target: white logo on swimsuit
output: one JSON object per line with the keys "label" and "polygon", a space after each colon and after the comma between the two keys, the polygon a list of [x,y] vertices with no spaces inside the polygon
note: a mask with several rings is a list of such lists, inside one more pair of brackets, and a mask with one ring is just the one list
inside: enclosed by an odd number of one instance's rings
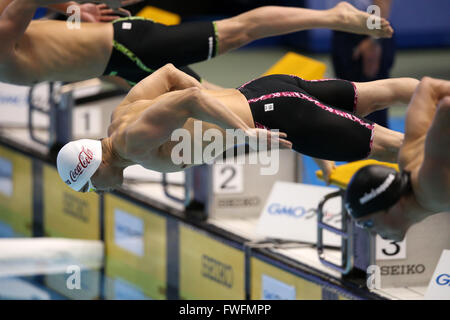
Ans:
{"label": "white logo on swimsuit", "polygon": [[268,104],[265,104],[264,107],[265,112],[269,111],[273,111],[274,109],[274,104],[272,103]]}
{"label": "white logo on swimsuit", "polygon": [[364,196],[359,199],[360,204],[364,204],[373,199],[383,192],[391,185],[395,178],[395,174],[389,174],[389,175],[386,179],[380,186],[375,189],[372,189],[369,193],[365,193]]}
{"label": "white logo on swimsuit", "polygon": [[132,24],[129,22],[123,22],[122,25],[122,29],[127,30],[131,30],[132,28]]}
{"label": "white logo on swimsuit", "polygon": [[213,37],[209,37],[208,39],[209,47],[208,56],[207,60],[211,59],[213,54],[213,49],[214,45],[213,41]]}

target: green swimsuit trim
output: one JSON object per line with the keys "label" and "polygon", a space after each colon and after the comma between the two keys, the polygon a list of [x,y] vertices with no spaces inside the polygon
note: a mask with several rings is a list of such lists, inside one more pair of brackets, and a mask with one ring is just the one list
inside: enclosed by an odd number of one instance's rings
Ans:
{"label": "green swimsuit trim", "polygon": [[155,71],[145,65],[135,54],[123,45],[115,40],[113,42],[113,47],[120,52],[125,55],[131,60],[142,70],[148,73],[152,73]]}
{"label": "green swimsuit trim", "polygon": [[147,18],[136,16],[132,16],[134,17],[127,17],[119,18],[113,21],[112,23],[121,22],[121,21],[138,20],[147,20],[154,21],[152,20]]}
{"label": "green swimsuit trim", "polygon": [[214,57],[218,55],[219,44],[219,40],[217,28],[216,23],[215,21],[212,22],[213,26],[215,35],[215,44],[216,44],[215,48]]}

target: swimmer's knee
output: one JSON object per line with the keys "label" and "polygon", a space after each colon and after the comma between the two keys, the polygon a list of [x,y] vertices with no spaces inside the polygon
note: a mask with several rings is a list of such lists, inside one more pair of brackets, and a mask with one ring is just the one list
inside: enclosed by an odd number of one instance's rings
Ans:
{"label": "swimmer's knee", "polygon": [[421,78],[420,83],[424,85],[426,85],[430,84],[430,82],[434,81],[432,80],[434,79],[428,76],[425,76]]}
{"label": "swimmer's knee", "polygon": [[229,19],[220,20],[215,22],[217,29],[217,34],[219,46],[219,54],[222,54],[234,49],[236,49],[252,41],[247,31],[247,26],[239,20],[234,18]]}
{"label": "swimmer's knee", "polygon": [[433,87],[432,86],[435,81],[436,80],[428,76],[425,76],[421,78],[417,88],[419,89],[417,90],[428,90]]}

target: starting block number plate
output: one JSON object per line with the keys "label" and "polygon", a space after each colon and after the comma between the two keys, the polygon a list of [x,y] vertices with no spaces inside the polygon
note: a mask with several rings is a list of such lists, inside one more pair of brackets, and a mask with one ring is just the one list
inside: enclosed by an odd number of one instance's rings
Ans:
{"label": "starting block number plate", "polygon": [[73,128],[75,136],[96,136],[101,134],[102,123],[101,120],[101,109],[97,107],[78,107],[80,108],[75,108],[73,116]]}
{"label": "starting block number plate", "polygon": [[234,193],[242,193],[244,188],[243,174],[243,170],[242,165],[232,164],[215,164],[213,167],[213,180],[214,192],[215,194]]}
{"label": "starting block number plate", "polygon": [[406,237],[401,241],[385,240],[378,235],[376,237],[376,260],[391,260],[406,259]]}

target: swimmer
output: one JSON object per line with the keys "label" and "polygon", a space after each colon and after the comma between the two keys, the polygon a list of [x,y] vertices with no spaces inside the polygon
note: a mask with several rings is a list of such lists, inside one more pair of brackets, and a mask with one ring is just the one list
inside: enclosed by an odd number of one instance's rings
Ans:
{"label": "swimmer", "polygon": [[[381,29],[368,30],[366,23],[369,15],[344,2],[329,10],[315,10],[291,7],[268,6],[258,8],[234,17],[212,22],[204,21],[185,23],[175,26],[166,26],[138,17],[121,18],[111,23],[81,23],[79,28],[69,28],[65,21],[42,20],[31,21],[38,6],[44,6],[62,2],[62,0],[3,0],[0,10],[0,81],[20,85],[30,85],[43,81],[60,81],[73,82],[104,76],[122,77],[132,86],[168,62],[180,67],[206,60],[240,47],[257,39],[315,28],[323,28],[381,37],[392,37],[393,30],[387,20],[381,18]],[[105,2],[109,4],[126,3],[127,1],[110,0],[92,2]],[[199,80],[199,76],[189,69],[183,69]]]}
{"label": "swimmer", "polygon": [[[76,191],[102,191],[114,189],[122,185],[124,168],[134,164],[139,164],[148,169],[163,172],[176,172],[195,165],[193,160],[188,163],[175,164],[171,159],[172,150],[180,142],[170,140],[174,129],[185,128],[194,139],[194,121],[202,121],[202,132],[212,128],[219,130],[225,139],[225,129],[241,129],[250,140],[266,134],[268,146],[273,141],[278,142],[280,147],[290,149],[319,159],[350,161],[368,158],[394,161],[403,140],[403,134],[384,128],[361,117],[400,101],[405,103],[410,99],[419,81],[411,78],[389,79],[363,83],[354,83],[342,80],[307,81],[291,75],[270,75],[249,82],[236,89],[207,90],[194,78],[168,64],[137,84],[113,112],[107,138],[100,141],[85,139],[68,143],[60,151],[57,158],[58,171],[63,181]],[[229,147],[224,141],[222,151]],[[210,143],[204,141],[203,149]],[[280,132],[270,130],[277,128]]]}
{"label": "swimmer", "polygon": [[401,242],[410,227],[428,217],[437,213],[450,211],[450,82],[426,77],[420,82],[407,110],[404,142],[399,152],[399,162],[400,172],[384,166],[373,165],[362,168],[353,176],[346,190],[345,203],[347,210],[360,226],[377,233],[383,238]]}

